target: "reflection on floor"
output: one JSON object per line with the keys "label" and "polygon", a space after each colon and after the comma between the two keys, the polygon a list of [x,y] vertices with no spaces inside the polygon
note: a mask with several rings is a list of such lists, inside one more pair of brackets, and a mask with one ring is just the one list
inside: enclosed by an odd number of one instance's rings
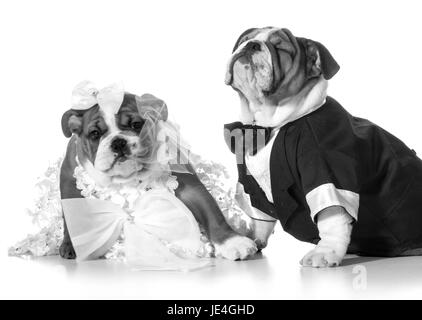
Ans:
{"label": "reflection on floor", "polygon": [[328,269],[301,268],[298,262],[301,258],[312,246],[301,243],[277,230],[267,249],[262,253],[247,261],[234,262],[222,260],[215,260],[215,266],[209,268],[191,272],[135,271],[116,261],[101,260],[79,263],[63,260],[58,257],[50,257],[28,260],[5,257],[1,257],[2,272],[0,276],[0,282],[7,291],[0,289],[0,298],[100,298],[181,299],[294,299],[332,298],[337,299],[350,298],[354,299],[375,298],[422,298],[422,257],[379,258],[348,256],[341,267]]}

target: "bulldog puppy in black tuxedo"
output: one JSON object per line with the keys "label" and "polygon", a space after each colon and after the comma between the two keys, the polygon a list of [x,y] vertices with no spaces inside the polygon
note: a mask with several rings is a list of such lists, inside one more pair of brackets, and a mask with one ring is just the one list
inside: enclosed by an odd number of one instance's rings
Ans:
{"label": "bulldog puppy in black tuxedo", "polygon": [[278,219],[285,230],[299,240],[316,244],[315,248],[305,255],[301,262],[302,266],[327,267],[339,265],[347,252],[363,255],[384,256],[417,255],[422,251],[422,163],[414,151],[393,135],[368,120],[352,116],[337,102],[326,94],[328,82],[339,70],[339,66],[325,46],[313,40],[294,36],[289,30],[270,27],[249,29],[240,36],[236,43],[227,68],[226,81],[239,95],[241,103],[240,121],[225,126],[225,139],[237,159],[239,178],[237,197],[239,203],[254,221],[256,231],[254,236],[262,248],[265,244]]}
{"label": "bulldog puppy in black tuxedo", "polygon": [[[111,182],[125,183],[133,177],[138,178],[148,174],[149,166],[145,160],[154,158],[153,149],[157,135],[148,136],[141,139],[140,134],[147,121],[149,126],[154,126],[161,120],[166,122],[168,113],[166,104],[161,100],[150,94],[146,94],[140,97],[126,92],[117,112],[103,108],[94,103],[91,107],[83,109],[71,109],[64,113],[61,123],[64,135],[70,139],[65,157],[61,167],[60,180],[61,199],[82,198],[81,192],[77,187],[77,183],[74,173],[79,162],[97,183],[106,186]],[[256,252],[256,245],[251,239],[239,235],[233,231],[227,223],[215,200],[200,181],[190,164],[186,163],[187,173],[175,172],[171,173],[177,177],[178,186],[174,193],[188,208],[198,222],[203,228],[210,240],[214,244],[216,256],[233,260],[242,259]],[[73,260],[76,256],[65,221],[64,226],[64,239],[60,249],[60,255],[64,258]],[[83,103],[86,98],[81,99]]]}

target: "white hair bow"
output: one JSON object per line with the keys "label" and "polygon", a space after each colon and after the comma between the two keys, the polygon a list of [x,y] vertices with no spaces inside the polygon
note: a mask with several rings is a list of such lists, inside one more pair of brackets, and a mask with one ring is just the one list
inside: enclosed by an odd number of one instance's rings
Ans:
{"label": "white hair bow", "polygon": [[118,111],[123,101],[124,95],[124,89],[122,83],[115,83],[108,86],[100,90],[98,90],[92,82],[88,81],[84,81],[75,86],[72,92],[71,104],[71,108],[75,110],[86,110],[92,107],[97,104],[105,113],[109,113],[116,114]]}

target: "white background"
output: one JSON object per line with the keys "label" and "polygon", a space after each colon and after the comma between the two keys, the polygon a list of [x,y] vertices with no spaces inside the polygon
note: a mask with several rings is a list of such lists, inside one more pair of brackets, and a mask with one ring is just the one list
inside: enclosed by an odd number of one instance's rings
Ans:
{"label": "white background", "polygon": [[[70,107],[70,94],[75,84],[86,79],[96,82],[100,87],[116,81],[123,81],[127,90],[137,94],[152,93],[166,101],[171,115],[182,127],[182,132],[195,151],[205,157],[222,162],[235,174],[233,157],[226,148],[222,134],[223,124],[237,119],[239,102],[236,93],[224,84],[225,67],[235,41],[242,31],[251,27],[276,26],[289,28],[294,34],[323,42],[342,67],[330,83],[329,93],[354,115],[370,119],[399,137],[418,152],[422,154],[422,116],[420,96],[422,71],[421,12],[420,1],[241,1],[66,1],[18,1],[0,3],[0,100],[2,113],[1,122],[1,180],[0,265],[6,284],[0,284],[0,297],[29,297],[13,284],[28,268],[14,268],[6,254],[7,247],[25,236],[31,224],[23,209],[30,203],[34,183],[48,165],[64,152],[66,144],[60,125],[61,115]],[[268,261],[278,261],[280,252],[293,254],[297,260],[283,262],[288,270],[300,270],[297,261],[309,247],[279,232],[276,236],[286,240],[281,248],[272,246],[267,255]],[[51,271],[48,266],[43,265],[36,273],[39,281]],[[40,286],[35,292],[46,298],[51,288]],[[71,297],[77,296],[70,285],[71,281],[59,278],[70,286],[66,296]],[[87,295],[95,297],[96,288],[94,284]],[[30,285],[32,276],[25,280]]]}

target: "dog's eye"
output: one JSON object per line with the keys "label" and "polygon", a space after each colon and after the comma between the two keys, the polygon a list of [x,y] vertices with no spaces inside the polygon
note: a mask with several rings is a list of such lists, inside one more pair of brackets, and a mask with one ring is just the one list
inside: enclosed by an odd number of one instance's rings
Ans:
{"label": "dog's eye", "polygon": [[98,130],[94,130],[90,132],[89,137],[91,140],[95,140],[94,141],[99,139],[101,135],[101,134]]}
{"label": "dog's eye", "polygon": [[131,128],[136,131],[138,132],[142,129],[143,125],[143,123],[139,121],[136,121],[131,123]]}

